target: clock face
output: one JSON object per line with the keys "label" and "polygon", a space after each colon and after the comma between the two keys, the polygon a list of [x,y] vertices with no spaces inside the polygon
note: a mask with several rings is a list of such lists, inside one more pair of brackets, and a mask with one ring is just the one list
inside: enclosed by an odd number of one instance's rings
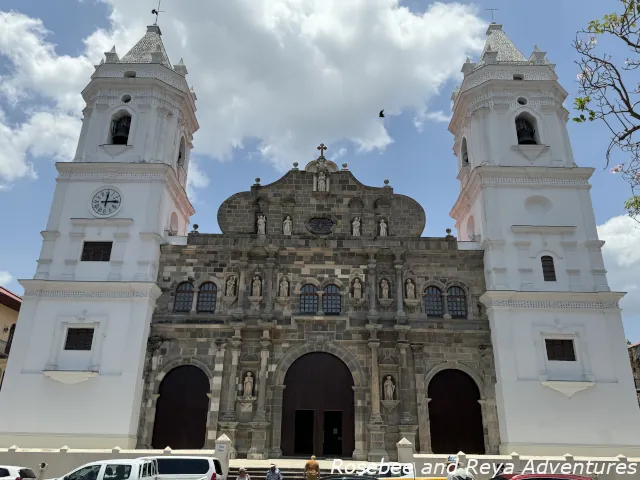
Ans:
{"label": "clock face", "polygon": [[101,216],[109,216],[117,212],[121,205],[122,201],[120,193],[111,188],[103,188],[94,195],[91,202],[91,208],[96,215]]}

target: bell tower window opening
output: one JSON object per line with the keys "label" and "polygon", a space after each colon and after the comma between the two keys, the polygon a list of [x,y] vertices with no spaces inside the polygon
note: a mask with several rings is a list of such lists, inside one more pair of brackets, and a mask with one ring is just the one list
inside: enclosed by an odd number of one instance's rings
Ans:
{"label": "bell tower window opening", "polygon": [[461,151],[461,158],[463,167],[469,164],[469,160],[467,142],[466,138],[462,138]]}
{"label": "bell tower window opening", "polygon": [[180,167],[184,168],[185,158],[185,142],[184,137],[182,137],[180,142],[178,154],[177,159],[177,166]]}
{"label": "bell tower window opening", "polygon": [[542,268],[544,281],[551,281],[556,282],[556,276],[554,262],[553,258],[550,256],[541,256],[541,262]]}
{"label": "bell tower window opening", "polygon": [[110,144],[115,145],[127,145],[128,143],[131,125],[132,117],[128,112],[124,111],[115,114],[111,122],[110,133]]}
{"label": "bell tower window opening", "polygon": [[534,118],[529,114],[523,111],[515,120],[515,124],[518,142],[518,145],[537,145],[539,142],[537,131],[537,124]]}

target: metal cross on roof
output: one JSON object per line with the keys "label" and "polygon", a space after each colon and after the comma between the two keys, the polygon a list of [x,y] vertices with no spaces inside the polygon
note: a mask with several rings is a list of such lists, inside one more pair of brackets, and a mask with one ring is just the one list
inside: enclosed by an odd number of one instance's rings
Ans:
{"label": "metal cross on roof", "polygon": [[322,158],[324,155],[324,151],[328,149],[327,148],[322,142],[317,148],[317,150],[319,150],[321,152],[320,155]]}
{"label": "metal cross on roof", "polygon": [[154,24],[155,25],[157,25],[158,19],[160,13],[164,13],[164,11],[160,10],[161,2],[163,0],[158,0],[158,8],[156,9],[152,9],[151,13],[155,15],[156,15],[156,20]]}
{"label": "metal cross on roof", "polygon": [[492,22],[494,22],[494,12],[500,10],[498,9],[493,8],[489,8],[485,10],[490,11],[491,11],[492,18]]}

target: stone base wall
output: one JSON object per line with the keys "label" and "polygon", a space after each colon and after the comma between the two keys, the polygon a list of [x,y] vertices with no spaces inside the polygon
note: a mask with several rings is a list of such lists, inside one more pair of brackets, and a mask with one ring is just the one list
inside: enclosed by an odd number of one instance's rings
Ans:
{"label": "stone base wall", "polygon": [[[294,316],[289,326],[261,322],[226,325],[187,325],[153,324],[151,337],[156,343],[154,349],[150,348],[145,376],[145,392],[139,432],[139,448],[151,448],[154,423],[160,385],[168,372],[179,365],[194,365],[206,372],[212,386],[205,447],[212,447],[215,438],[224,433],[232,439],[232,458],[277,458],[281,456],[282,397],[286,372],[293,362],[306,353],[327,352],[341,359],[352,372],[354,383],[355,421],[355,458],[366,460],[373,449],[370,429],[373,407],[371,328],[349,326],[349,317],[312,317]],[[382,326],[376,329],[379,387],[379,398],[384,399],[382,383],[389,374],[397,386],[397,405],[380,405],[383,445],[386,459],[397,459],[396,442],[407,436],[417,443],[419,452],[430,452],[430,439],[427,392],[430,379],[438,372],[450,368],[465,371],[477,384],[482,406],[485,447],[487,453],[497,453],[500,444],[493,386],[495,378],[487,320],[475,319],[472,329],[460,330],[460,320],[439,320],[434,329],[405,328],[400,335],[397,328]],[[259,401],[238,402],[243,392],[243,380],[250,371],[256,380],[253,395],[260,397],[260,367],[263,351],[266,356],[267,377],[264,392],[264,418],[259,418]],[[234,379],[232,371],[235,354],[237,358]]]}

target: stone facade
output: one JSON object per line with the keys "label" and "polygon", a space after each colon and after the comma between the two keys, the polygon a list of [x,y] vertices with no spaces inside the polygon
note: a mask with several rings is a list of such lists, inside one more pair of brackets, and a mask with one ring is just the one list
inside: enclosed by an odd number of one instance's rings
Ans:
{"label": "stone facade", "polygon": [[632,372],[634,379],[639,405],[640,403],[640,343],[638,343],[633,345],[629,345],[628,351],[632,369]]}
{"label": "stone facade", "polygon": [[[497,453],[500,444],[494,390],[495,376],[488,320],[478,298],[485,292],[482,250],[459,250],[455,237],[420,238],[426,219],[424,210],[414,199],[394,193],[389,185],[379,188],[363,186],[344,166],[341,171],[322,155],[303,170],[293,169],[272,185],[255,186],[224,201],[217,215],[222,234],[190,233],[186,245],[163,245],[158,282],[162,290],[153,319],[148,351],[144,399],[139,432],[139,448],[151,447],[160,384],[167,373],[180,364],[198,365],[209,377],[211,388],[205,447],[213,447],[215,439],[224,432],[233,440],[233,454],[238,457],[275,458],[281,456],[282,399],[287,368],[306,352],[327,352],[341,359],[353,374],[355,417],[355,459],[395,458],[395,444],[405,435],[423,452],[431,452],[428,385],[431,378],[444,369],[457,369],[467,373],[478,386],[486,453]],[[243,399],[243,380],[249,371],[256,380],[251,398]],[[384,399],[383,382],[388,375],[397,387],[392,401]],[[352,222],[357,216],[361,223],[360,236],[353,236]],[[284,234],[283,223],[288,215],[292,221],[292,234]],[[199,299],[203,292],[215,297],[215,307]],[[260,215],[266,218],[265,234],[257,234]],[[387,223],[387,236],[380,236],[380,219]],[[325,186],[318,185],[318,172],[326,172]],[[415,300],[406,288],[408,279],[415,286]]]}

